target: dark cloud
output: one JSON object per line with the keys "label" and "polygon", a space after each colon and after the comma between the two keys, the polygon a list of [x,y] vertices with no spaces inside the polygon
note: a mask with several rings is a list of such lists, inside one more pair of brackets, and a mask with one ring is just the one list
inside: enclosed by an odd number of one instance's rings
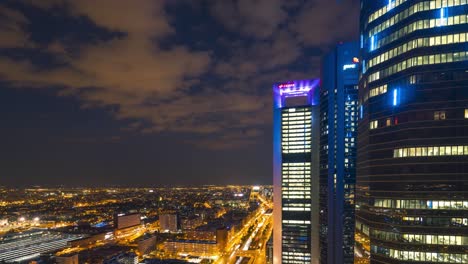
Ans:
{"label": "dark cloud", "polygon": [[324,46],[339,41],[357,40],[358,33],[359,1],[357,0],[336,1],[328,0],[311,0],[306,2],[301,8],[299,13],[288,26],[293,32],[297,33],[298,39],[306,45]]}
{"label": "dark cloud", "polygon": [[229,30],[256,38],[266,38],[271,36],[277,29],[280,24],[287,18],[287,14],[284,8],[284,1],[280,0],[235,0],[217,1],[215,0],[210,2],[212,6],[212,15],[225,26]]}
{"label": "dark cloud", "polygon": [[24,30],[24,28],[28,22],[24,15],[17,11],[12,9],[0,6],[0,48],[29,47],[29,38],[28,34]]}
{"label": "dark cloud", "polygon": [[[197,140],[188,142],[199,146],[214,149],[248,146],[256,143],[257,139],[263,136],[271,121],[271,83],[280,80],[309,78],[316,77],[319,71],[319,55],[304,56],[309,46],[328,46],[338,39],[346,39],[355,35],[357,28],[356,14],[359,6],[357,1],[342,1],[341,5],[333,1],[244,0],[206,1],[210,13],[220,25],[239,37],[234,41],[231,36],[220,36],[218,45],[226,52],[220,56],[212,49],[196,50],[187,42],[161,47],[160,42],[179,33],[170,21],[175,19],[165,8],[167,4],[175,5],[175,1],[163,1],[143,0],[138,2],[123,0],[85,0],[75,1],[55,0],[23,1],[47,12],[54,12],[55,8],[65,9],[74,18],[86,18],[101,29],[122,34],[109,39],[80,44],[77,53],[70,53],[69,44],[58,38],[40,52],[46,52],[63,62],[61,67],[39,68],[29,59],[13,59],[9,57],[0,57],[0,77],[18,87],[46,88],[59,85],[63,89],[59,95],[80,97],[84,107],[101,107],[116,106],[112,112],[115,118],[125,120],[134,120],[122,130],[149,133],[171,132],[196,134]],[[20,11],[0,6],[0,14],[3,22],[0,26],[0,48],[16,48],[37,49],[24,26],[30,22]],[[308,64],[298,69],[291,68],[299,62]],[[202,4],[192,5],[200,12]],[[198,92],[192,93],[191,88],[198,88]]]}

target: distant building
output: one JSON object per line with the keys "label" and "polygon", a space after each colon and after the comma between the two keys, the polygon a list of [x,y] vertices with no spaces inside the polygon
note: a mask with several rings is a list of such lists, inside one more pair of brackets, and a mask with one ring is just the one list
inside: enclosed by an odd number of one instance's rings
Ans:
{"label": "distant building", "polygon": [[303,264],[318,264],[319,258],[319,128],[319,99],[320,79],[313,80],[291,81],[275,84],[273,88],[274,100],[273,119],[273,155],[274,209],[273,213],[274,221],[273,234],[274,244],[274,264],[288,263]]}
{"label": "distant building", "polygon": [[141,255],[145,255],[150,253],[156,249],[156,247],[157,237],[154,235],[146,235],[137,241],[138,247],[138,251]]}
{"label": "distant building", "polygon": [[138,257],[135,253],[131,252],[125,252],[127,253],[122,253],[112,257],[111,258],[104,261],[103,264],[138,264]]}
{"label": "distant building", "polygon": [[203,218],[200,216],[192,216],[182,219],[181,220],[181,226],[182,230],[192,230],[203,224]]}
{"label": "distant building", "polygon": [[357,127],[358,123],[358,90],[359,42],[350,42],[339,45],[324,57],[322,68],[322,84],[320,94],[320,120],[321,124],[320,145],[320,264],[350,264],[354,263],[354,251],[355,203],[354,199],[356,176]]}
{"label": "distant building", "polygon": [[266,263],[269,264],[273,264],[273,236],[270,236],[270,238],[267,243],[266,246]]}
{"label": "distant building", "polygon": [[104,241],[106,237],[106,233],[99,233],[97,234],[89,235],[89,236],[81,238],[68,241],[67,245],[71,247],[85,247],[95,243],[99,241]]}
{"label": "distant building", "polygon": [[142,224],[141,223],[141,216],[139,213],[136,213],[132,214],[123,215],[125,214],[119,214],[115,215],[114,220],[114,225],[115,229],[123,229],[125,228],[134,226]]}
{"label": "distant building", "polygon": [[78,254],[70,254],[72,255],[56,256],[55,259],[56,264],[79,264],[79,261]]}
{"label": "distant building", "polygon": [[172,241],[167,241],[163,243],[164,250],[172,254],[190,254],[202,256],[211,256],[220,253],[220,251],[216,241],[194,240],[176,240]]}
{"label": "distant building", "polygon": [[146,264],[178,264],[189,263],[188,261],[173,259],[167,259],[163,260],[157,259],[145,259],[143,263]]}
{"label": "distant building", "polygon": [[[225,228],[220,228],[215,231],[215,235],[214,239],[209,240],[205,239],[201,240],[194,240],[182,239],[170,241],[163,242],[164,249],[171,254],[182,253],[193,255],[208,256],[212,256],[224,251],[225,248],[229,239],[229,231]],[[204,233],[209,233],[205,231]]]}
{"label": "distant building", "polygon": [[81,235],[69,235],[56,232],[32,230],[27,232],[15,233],[8,236],[2,242],[0,249],[0,259],[8,263],[23,262],[37,258],[41,254],[62,249],[67,247],[67,242],[80,238],[81,238]]}
{"label": "distant building", "polygon": [[177,215],[175,214],[161,214],[159,217],[160,224],[160,228],[162,232],[177,232],[178,230],[177,219]]}

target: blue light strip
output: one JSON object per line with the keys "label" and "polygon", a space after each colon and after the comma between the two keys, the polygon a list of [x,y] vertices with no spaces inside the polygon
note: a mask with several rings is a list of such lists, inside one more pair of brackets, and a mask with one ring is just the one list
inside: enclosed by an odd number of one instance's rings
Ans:
{"label": "blue light strip", "polygon": [[439,26],[445,25],[446,24],[445,21],[445,14],[443,6],[440,10],[440,22]]}
{"label": "blue light strip", "polygon": [[393,91],[393,106],[396,106],[397,104],[398,91],[399,90],[395,89]]}

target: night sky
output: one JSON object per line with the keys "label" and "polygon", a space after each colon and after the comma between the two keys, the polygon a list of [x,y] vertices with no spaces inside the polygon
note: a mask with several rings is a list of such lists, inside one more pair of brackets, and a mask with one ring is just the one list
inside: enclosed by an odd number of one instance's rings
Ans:
{"label": "night sky", "polygon": [[357,40],[359,0],[166,0],[72,0],[0,0],[0,185],[19,187],[35,185],[48,186],[159,186],[213,184],[272,184],[272,83],[292,79],[307,79],[320,76],[320,57],[339,41]]}

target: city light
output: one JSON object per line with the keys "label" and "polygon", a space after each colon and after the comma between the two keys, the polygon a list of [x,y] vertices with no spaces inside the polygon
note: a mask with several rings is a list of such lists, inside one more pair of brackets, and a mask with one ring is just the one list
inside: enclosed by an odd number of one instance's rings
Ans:
{"label": "city light", "polygon": [[357,67],[356,64],[347,64],[343,65],[343,70],[354,69]]}
{"label": "city light", "polygon": [[393,92],[393,106],[396,106],[398,103],[398,89],[394,89]]}

